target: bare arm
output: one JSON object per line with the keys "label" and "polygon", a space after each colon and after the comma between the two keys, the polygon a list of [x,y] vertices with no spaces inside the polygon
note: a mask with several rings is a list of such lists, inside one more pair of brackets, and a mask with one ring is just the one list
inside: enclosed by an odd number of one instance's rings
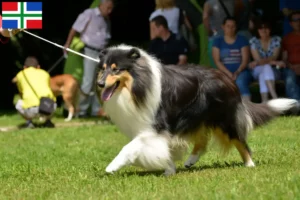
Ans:
{"label": "bare arm", "polygon": [[288,62],[288,55],[287,51],[283,50],[282,55],[282,61],[280,61],[277,63],[275,64],[278,65],[280,67],[290,67],[291,69],[292,65]]}
{"label": "bare arm", "polygon": [[12,79],[12,83],[17,83],[17,77],[15,77]]}
{"label": "bare arm", "polygon": [[267,58],[261,58],[257,50],[255,49],[251,49],[251,53],[254,60],[256,66],[268,64],[272,64],[278,59],[280,52],[280,47],[279,47],[274,50],[273,55]]}
{"label": "bare arm", "polygon": [[288,55],[287,51],[283,51],[282,54],[282,61],[278,61],[276,64],[280,67],[287,67],[293,70],[294,71],[298,71],[298,75],[299,73],[300,64],[296,64],[294,65],[288,62]]}
{"label": "bare arm", "polygon": [[275,54],[277,53],[275,51],[274,54],[273,54],[273,56],[266,58],[261,58],[257,50],[253,49],[251,49],[251,53],[254,60],[252,63],[252,67],[259,66],[259,65],[272,64],[275,60],[276,62],[276,58],[279,56],[276,57],[276,55],[274,55]]}
{"label": "bare arm", "polygon": [[[66,48],[69,48],[72,41],[77,32],[76,31],[75,29],[71,28],[71,29],[68,36],[67,40],[64,46]],[[63,50],[66,55],[67,53],[66,49]]]}
{"label": "bare arm", "polygon": [[150,36],[150,40],[153,40],[155,38],[151,24],[150,22],[149,24]]}
{"label": "bare arm", "polygon": [[183,55],[179,55],[179,60],[177,65],[182,65],[187,64],[187,56],[182,54]]}
{"label": "bare arm", "polygon": [[288,63],[288,55],[287,51],[284,50],[282,53],[282,60],[287,63]]}
{"label": "bare arm", "polygon": [[24,29],[12,29],[10,32],[8,29],[4,29],[0,28],[0,34],[4,36],[5,37],[9,37],[13,36],[19,32],[23,30]]}
{"label": "bare arm", "polygon": [[244,70],[247,66],[249,62],[250,52],[249,46],[246,46],[241,49],[242,57],[242,62],[237,71],[239,73]]}
{"label": "bare arm", "polygon": [[73,39],[76,34],[77,33],[75,29],[71,28],[71,31],[70,29],[69,34],[67,40],[65,44],[65,47],[69,47]]}
{"label": "bare arm", "polygon": [[219,70],[220,70],[226,74],[231,78],[232,78],[232,74],[223,64],[220,60],[220,50],[218,48],[214,47],[213,46],[212,52],[214,61]]}
{"label": "bare arm", "polygon": [[275,49],[272,56],[266,59],[269,59],[270,63],[272,61],[276,61],[279,57],[281,49],[282,48],[279,47],[275,48]]}
{"label": "bare arm", "polygon": [[18,84],[17,76],[16,76],[12,79],[12,83],[16,84],[19,94],[19,95],[22,100],[23,96],[22,89],[21,90],[21,86],[22,85]]}

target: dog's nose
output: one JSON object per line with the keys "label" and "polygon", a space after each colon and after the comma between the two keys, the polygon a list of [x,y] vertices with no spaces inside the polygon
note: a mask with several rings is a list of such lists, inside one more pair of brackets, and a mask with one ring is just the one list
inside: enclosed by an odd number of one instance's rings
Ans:
{"label": "dog's nose", "polygon": [[102,88],[105,86],[105,81],[100,80],[100,81],[97,82],[98,86]]}

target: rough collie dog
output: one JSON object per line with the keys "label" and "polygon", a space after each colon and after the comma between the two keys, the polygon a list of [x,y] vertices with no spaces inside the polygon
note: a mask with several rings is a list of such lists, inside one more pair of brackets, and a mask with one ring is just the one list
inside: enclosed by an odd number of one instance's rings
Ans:
{"label": "rough collie dog", "polygon": [[186,168],[194,165],[205,152],[211,135],[216,137],[224,147],[234,146],[240,154],[245,166],[250,167],[256,166],[251,157],[251,152],[246,140],[249,132],[254,128],[267,122],[274,117],[293,109],[298,109],[299,105],[296,100],[284,99],[271,100],[266,104],[257,104],[243,101],[236,84],[219,70],[197,66],[164,66],[155,58],[139,48],[123,45],[108,47],[100,53],[99,73],[96,84],[101,88],[101,93],[104,109],[111,119],[122,132],[128,136],[131,140],[107,167],[105,172],[112,173],[127,165],[139,166],[149,170],[165,170],[165,175],[176,174],[175,161],[182,159],[189,143],[193,144],[193,149],[189,158],[185,163]]}

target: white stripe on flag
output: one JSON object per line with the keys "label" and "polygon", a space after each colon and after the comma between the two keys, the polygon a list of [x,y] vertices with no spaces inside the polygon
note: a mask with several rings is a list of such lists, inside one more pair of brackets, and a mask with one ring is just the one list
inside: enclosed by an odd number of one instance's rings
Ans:
{"label": "white stripe on flag", "polygon": [[27,11],[27,2],[24,2],[24,14],[42,14],[42,11]]}
{"label": "white stripe on flag", "polygon": [[2,15],[5,14],[20,14],[21,12],[21,6],[20,2],[16,2],[18,3],[18,10],[16,11],[2,11]]}
{"label": "white stripe on flag", "polygon": [[24,17],[23,19],[25,20],[23,21],[28,20],[42,20],[42,17]]}
{"label": "white stripe on flag", "polygon": [[21,26],[21,22],[20,17],[2,17],[2,20],[17,20],[18,22],[18,27],[16,28],[23,28]]}

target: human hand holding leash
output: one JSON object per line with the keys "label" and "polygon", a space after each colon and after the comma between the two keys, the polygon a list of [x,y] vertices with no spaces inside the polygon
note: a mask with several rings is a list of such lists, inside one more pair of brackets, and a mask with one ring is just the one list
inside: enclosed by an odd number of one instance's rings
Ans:
{"label": "human hand holding leash", "polygon": [[64,55],[67,55],[67,49],[68,49],[70,45],[67,43],[64,45],[64,47],[63,51]]}
{"label": "human hand holding leash", "polygon": [[0,28],[0,32],[2,36],[7,37],[12,37],[19,32],[23,30],[24,29],[4,29]]}

